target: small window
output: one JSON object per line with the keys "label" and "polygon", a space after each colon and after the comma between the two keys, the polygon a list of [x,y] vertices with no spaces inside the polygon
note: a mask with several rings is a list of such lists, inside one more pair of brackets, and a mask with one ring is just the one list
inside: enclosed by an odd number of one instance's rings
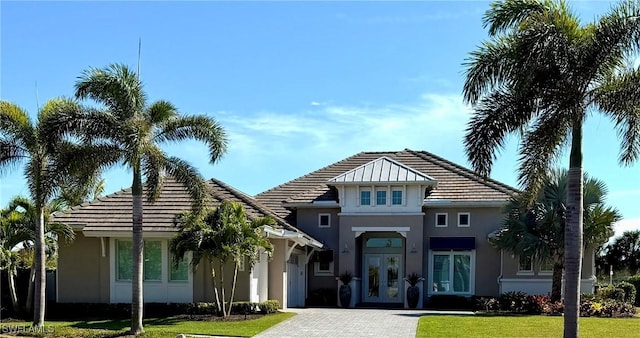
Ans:
{"label": "small window", "polygon": [[144,274],[144,281],[162,281],[162,249],[160,241],[144,241],[144,262],[143,266]]}
{"label": "small window", "polygon": [[371,205],[371,192],[367,190],[362,190],[364,191],[360,191],[360,204],[363,205]]}
{"label": "small window", "polygon": [[132,266],[131,262],[132,258],[132,242],[124,240],[116,240],[116,250],[117,260],[116,258],[117,280],[120,281],[131,281],[133,273],[132,272]]}
{"label": "small window", "polygon": [[551,273],[553,270],[553,261],[550,259],[546,259],[541,263],[540,268],[540,272],[543,273]]}
{"label": "small window", "polygon": [[447,227],[448,225],[448,214],[446,213],[436,213],[435,224],[436,227]]}
{"label": "small window", "polygon": [[169,260],[170,267],[169,268],[169,281],[174,282],[184,282],[188,280],[188,260],[186,259],[186,255],[179,261],[177,265],[174,262],[174,258],[172,253],[170,253]]}
{"label": "small window", "polygon": [[386,205],[387,203],[387,191],[385,190],[377,190],[376,193],[376,205]]}
{"label": "small window", "polygon": [[315,262],[314,267],[314,272],[315,276],[332,276],[334,275],[333,270],[334,262],[322,261],[318,262]]}
{"label": "small window", "polygon": [[466,212],[462,213],[458,213],[458,227],[469,227],[470,225],[470,213]]}
{"label": "small window", "polygon": [[396,190],[392,191],[392,205],[402,205],[402,191],[400,190]]}
{"label": "small window", "polygon": [[321,228],[329,228],[331,225],[331,215],[326,213],[320,213],[318,219],[318,226]]}
{"label": "small window", "polygon": [[531,255],[522,255],[520,256],[519,257],[519,272],[530,273],[534,272],[533,271],[533,260]]}

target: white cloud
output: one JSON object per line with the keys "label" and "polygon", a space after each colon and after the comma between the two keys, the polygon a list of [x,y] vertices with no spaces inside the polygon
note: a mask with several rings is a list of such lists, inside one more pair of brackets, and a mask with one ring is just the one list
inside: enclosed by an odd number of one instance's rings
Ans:
{"label": "white cloud", "polygon": [[633,219],[625,219],[615,223],[614,226],[614,233],[615,231],[614,237],[618,237],[620,236],[626,231],[640,230],[640,218],[637,218]]}

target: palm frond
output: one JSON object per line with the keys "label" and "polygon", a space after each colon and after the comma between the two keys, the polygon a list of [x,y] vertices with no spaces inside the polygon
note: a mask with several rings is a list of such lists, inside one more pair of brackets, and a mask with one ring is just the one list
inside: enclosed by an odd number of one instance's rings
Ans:
{"label": "palm frond", "polygon": [[198,170],[187,162],[177,157],[169,157],[164,164],[164,169],[168,175],[169,175],[184,186],[192,199],[192,208],[195,212],[202,211],[209,197],[207,185],[199,173]]}
{"label": "palm frond", "polygon": [[0,173],[4,173],[6,171],[12,171],[21,164],[24,160],[28,158],[26,150],[17,144],[10,140],[0,139]]}
{"label": "palm frond", "polygon": [[147,198],[150,201],[155,201],[159,197],[164,181],[164,172],[166,164],[168,161],[168,156],[160,149],[154,145],[148,145],[144,150],[144,155],[142,163],[142,173],[145,178],[145,182]]}
{"label": "palm frond", "polygon": [[26,150],[34,148],[37,143],[35,128],[32,123],[27,112],[18,106],[7,101],[0,100],[0,135],[4,135],[6,140],[11,140],[15,144]]}
{"label": "palm frond", "polygon": [[75,94],[77,98],[82,99],[89,98],[103,104],[114,114],[120,119],[130,119],[136,114],[141,114],[145,106],[146,97],[136,73],[132,71],[126,66],[122,64],[113,64],[102,69],[90,68],[82,73],[75,85],[76,90]]}
{"label": "palm frond", "polygon": [[163,123],[178,117],[178,112],[176,107],[171,103],[167,101],[161,100],[155,102],[148,107],[145,111],[145,116],[147,120],[150,125],[155,125]]}
{"label": "palm frond", "polygon": [[495,1],[491,3],[490,8],[483,16],[483,27],[489,29],[489,35],[491,36],[502,33],[507,30],[517,27],[521,23],[535,14],[540,14],[548,10],[549,1],[523,0],[509,0],[505,1]]}
{"label": "palm frond", "polygon": [[188,139],[193,139],[204,142],[208,146],[210,154],[210,162],[213,163],[217,162],[227,150],[227,138],[226,133],[220,124],[213,119],[205,116],[185,116],[168,120],[160,124],[161,129],[154,139],[159,143],[180,141]]}

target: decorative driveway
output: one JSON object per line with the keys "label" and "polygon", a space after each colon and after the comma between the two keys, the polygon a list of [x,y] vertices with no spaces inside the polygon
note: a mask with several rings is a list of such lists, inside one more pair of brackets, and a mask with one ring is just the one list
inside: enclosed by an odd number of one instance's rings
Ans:
{"label": "decorative driveway", "polygon": [[300,309],[299,308],[286,310],[297,313],[297,315],[268,329],[254,337],[259,338],[304,337],[383,337],[406,338],[415,338],[419,317],[433,311],[419,310],[364,309],[320,308],[310,308]]}

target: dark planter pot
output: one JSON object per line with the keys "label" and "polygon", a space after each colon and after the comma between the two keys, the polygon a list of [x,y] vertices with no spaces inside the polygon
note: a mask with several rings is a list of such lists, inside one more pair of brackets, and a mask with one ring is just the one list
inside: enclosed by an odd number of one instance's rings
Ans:
{"label": "dark planter pot", "polygon": [[341,285],[339,289],[339,296],[341,305],[344,309],[350,307],[351,299],[351,287],[348,285]]}
{"label": "dark planter pot", "polygon": [[420,295],[420,291],[418,286],[409,286],[406,292],[408,308],[416,308],[419,301]]}

